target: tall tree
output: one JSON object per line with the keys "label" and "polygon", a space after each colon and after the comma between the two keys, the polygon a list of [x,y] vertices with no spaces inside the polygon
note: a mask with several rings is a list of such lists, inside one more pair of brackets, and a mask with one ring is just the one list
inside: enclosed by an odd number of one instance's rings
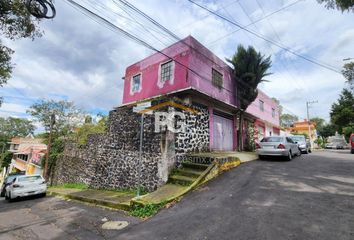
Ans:
{"label": "tall tree", "polygon": [[31,133],[33,134],[35,127],[31,121],[26,119],[20,118],[15,118],[11,117],[5,118],[0,117],[0,136],[8,139],[12,137],[19,136],[23,137]]}
{"label": "tall tree", "polygon": [[77,107],[75,105],[73,102],[62,100],[58,101],[52,100],[45,100],[43,99],[36,102],[32,105],[30,107],[27,111],[35,120],[43,125],[46,131],[49,131],[51,122],[51,117],[53,113],[55,116],[55,123],[53,127],[53,131],[57,134],[63,136],[73,131],[74,128],[80,123],[84,122],[85,116],[83,111]]}
{"label": "tall tree", "polygon": [[331,112],[330,113],[331,121],[334,125],[339,133],[343,133],[343,129],[346,128],[346,132],[348,128],[349,127],[354,129],[354,95],[351,91],[347,89],[343,89],[338,101],[332,104]]}
{"label": "tall tree", "polygon": [[349,62],[351,63],[346,63],[343,67],[342,73],[345,78],[346,78],[347,82],[350,86],[353,91],[354,89],[354,62]]}
{"label": "tall tree", "polygon": [[325,4],[326,8],[331,9],[338,9],[342,11],[342,12],[347,11],[354,11],[354,1],[352,0],[317,0],[318,2],[322,4],[323,3]]}
{"label": "tall tree", "polygon": [[[9,39],[14,40],[21,38],[31,38],[32,40],[36,37],[40,37],[42,34],[38,27],[39,20],[35,19],[28,11],[25,4],[27,0],[0,0],[0,26],[1,36]],[[3,45],[0,39],[0,88],[10,79],[13,68],[13,64],[11,62],[11,56],[14,52],[13,50]]]}
{"label": "tall tree", "polygon": [[298,121],[299,119],[296,115],[288,114],[281,114],[280,119],[280,125],[283,127],[291,127],[294,123]]}
{"label": "tall tree", "polygon": [[239,45],[236,52],[231,59],[226,60],[233,65],[234,72],[233,78],[236,84],[235,84],[237,92],[237,101],[240,109],[239,122],[239,144],[239,150],[243,150],[243,143],[242,139],[243,133],[243,118],[244,112],[247,108],[256,98],[258,94],[257,88],[259,83],[266,81],[264,78],[271,74],[267,71],[271,68],[271,60],[270,56],[266,57],[259,52],[257,52],[251,45],[247,49],[241,45]]}
{"label": "tall tree", "polygon": [[317,132],[321,132],[321,131],[323,128],[325,124],[325,120],[319,117],[313,117],[315,118],[311,118],[310,121],[311,122],[315,123]]}

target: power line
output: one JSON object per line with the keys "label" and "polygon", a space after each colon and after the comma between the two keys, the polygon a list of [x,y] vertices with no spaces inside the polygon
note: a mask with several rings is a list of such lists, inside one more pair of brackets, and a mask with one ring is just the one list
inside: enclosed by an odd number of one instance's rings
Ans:
{"label": "power line", "polygon": [[[248,24],[243,27],[248,27],[263,20],[268,18],[273,15],[290,7],[304,0],[298,0],[285,6],[269,14],[254,21],[249,24]],[[238,32],[243,29],[238,28],[238,29],[227,34],[213,41],[206,45],[209,46],[213,45],[217,42],[223,39],[232,35],[237,32]]]}
{"label": "power line", "polygon": [[300,54],[299,54],[288,47],[284,46],[283,45],[279,43],[269,39],[264,36],[249,29],[233,21],[229,20],[229,19],[202,5],[197,3],[196,2],[192,0],[188,0],[188,1],[201,8],[231,24],[236,26],[240,28],[245,31],[246,31],[259,38],[278,47],[294,55],[314,64],[319,66],[337,73],[341,74],[341,72],[333,67],[328,65],[328,66],[325,65]]}

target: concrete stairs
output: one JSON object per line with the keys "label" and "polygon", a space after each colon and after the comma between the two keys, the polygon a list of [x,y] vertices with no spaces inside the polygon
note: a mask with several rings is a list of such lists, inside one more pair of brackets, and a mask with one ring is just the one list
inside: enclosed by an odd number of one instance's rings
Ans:
{"label": "concrete stairs", "polygon": [[183,162],[181,168],[175,169],[169,177],[169,178],[168,182],[174,184],[182,185],[184,186],[188,186],[198,179],[198,178],[209,166],[209,164],[204,164],[189,162]]}

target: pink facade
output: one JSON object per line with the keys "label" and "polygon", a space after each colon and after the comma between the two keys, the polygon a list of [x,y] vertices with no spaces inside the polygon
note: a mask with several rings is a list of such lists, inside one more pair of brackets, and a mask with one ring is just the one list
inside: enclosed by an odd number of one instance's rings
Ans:
{"label": "pink facade", "polygon": [[[233,70],[228,65],[195,39],[190,36],[162,50],[163,54],[159,53],[154,54],[130,66],[126,69],[123,99],[123,104],[131,104],[160,96],[174,93],[190,99],[190,101],[204,105],[209,109],[209,126],[210,150],[233,150],[237,149],[237,116],[238,108],[236,100],[237,89],[232,78]],[[269,97],[260,90],[257,99],[248,107],[247,112],[251,119],[256,119],[255,124],[256,132],[258,137],[275,134],[279,133],[279,116],[278,105]]]}
{"label": "pink facade", "polygon": [[[168,56],[158,53],[154,54],[126,68],[123,98],[123,104],[132,103],[146,99],[170,93],[187,89],[193,89],[219,100],[229,104],[235,105],[234,86],[231,79],[232,69],[225,63],[191,36],[180,41],[161,51]],[[173,78],[162,83],[160,78],[161,72],[161,65],[172,60],[166,56],[173,58]],[[212,72],[212,68],[223,74],[223,85],[221,88],[214,85],[211,80]],[[137,91],[132,92],[133,82],[133,77],[140,74],[141,78],[141,85]]]}

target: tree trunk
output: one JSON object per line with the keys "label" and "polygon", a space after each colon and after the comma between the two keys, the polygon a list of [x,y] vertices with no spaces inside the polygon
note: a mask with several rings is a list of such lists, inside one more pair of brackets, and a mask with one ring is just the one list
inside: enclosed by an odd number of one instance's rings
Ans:
{"label": "tree trunk", "polygon": [[238,148],[240,152],[243,151],[243,112],[244,111],[240,110],[239,115],[239,123],[238,140]]}

